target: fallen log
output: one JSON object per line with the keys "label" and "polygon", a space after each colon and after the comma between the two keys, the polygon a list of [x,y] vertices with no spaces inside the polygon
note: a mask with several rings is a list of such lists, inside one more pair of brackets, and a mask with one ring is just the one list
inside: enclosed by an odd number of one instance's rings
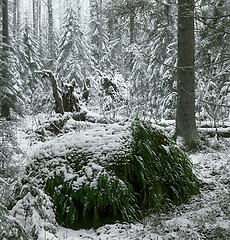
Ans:
{"label": "fallen log", "polygon": [[198,131],[201,133],[206,134],[212,137],[216,136],[219,137],[230,138],[230,127],[225,127],[227,128],[198,128]]}

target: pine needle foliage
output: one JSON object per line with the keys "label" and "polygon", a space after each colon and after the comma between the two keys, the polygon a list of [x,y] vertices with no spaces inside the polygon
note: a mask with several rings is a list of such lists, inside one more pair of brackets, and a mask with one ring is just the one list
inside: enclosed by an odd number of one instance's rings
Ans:
{"label": "pine needle foliage", "polygon": [[175,142],[166,136],[159,128],[154,127],[150,122],[146,122],[135,119],[132,124],[128,126],[130,134],[121,139],[122,143],[120,148],[115,151],[109,150],[100,153],[87,151],[87,145],[83,148],[69,149],[64,155],[60,154],[56,157],[47,147],[43,148],[51,155],[39,155],[28,165],[26,173],[29,181],[35,182],[50,195],[55,206],[56,216],[58,223],[64,226],[76,229],[81,228],[99,227],[103,223],[112,223],[118,220],[121,221],[131,222],[137,220],[145,214],[147,210],[158,212],[166,211],[174,204],[179,204],[189,199],[192,194],[198,193],[199,189],[199,181],[193,173],[192,168],[192,164],[187,155],[179,149]]}

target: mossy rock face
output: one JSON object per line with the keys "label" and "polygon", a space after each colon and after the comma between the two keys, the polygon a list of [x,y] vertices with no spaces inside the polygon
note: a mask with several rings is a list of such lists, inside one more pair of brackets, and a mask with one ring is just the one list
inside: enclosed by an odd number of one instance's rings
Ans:
{"label": "mossy rock face", "polygon": [[105,223],[111,223],[117,220],[130,222],[141,217],[146,210],[161,211],[167,210],[174,204],[179,204],[189,199],[191,195],[197,193],[199,188],[199,182],[192,170],[192,164],[186,154],[180,150],[173,140],[164,135],[162,131],[147,122],[136,120],[131,124],[125,124],[97,125],[93,128],[78,133],[72,132],[45,143],[35,155],[33,161],[27,166],[28,180],[35,182],[51,196],[56,209],[56,216],[59,224],[76,229],[81,228],[97,227]]}

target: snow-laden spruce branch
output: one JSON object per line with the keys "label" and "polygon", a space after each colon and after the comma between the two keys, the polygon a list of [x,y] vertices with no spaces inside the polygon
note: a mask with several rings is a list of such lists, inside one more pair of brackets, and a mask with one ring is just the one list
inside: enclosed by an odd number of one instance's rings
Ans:
{"label": "snow-laden spruce branch", "polygon": [[[230,57],[216,62],[211,64],[198,65],[196,66],[197,65],[191,66],[187,66],[179,67],[174,65],[168,64],[165,63],[156,57],[152,57],[151,54],[149,54],[142,52],[140,48],[136,45],[137,50],[143,54],[147,58],[152,58],[158,63],[169,68],[178,69],[201,69],[210,67],[218,65],[222,63],[230,61]],[[227,54],[226,54],[227,56],[229,55]]]}
{"label": "snow-laden spruce branch", "polygon": [[199,101],[207,104],[211,106],[220,107],[229,108],[230,110],[230,105],[218,104],[208,101],[201,99],[196,99]]}
{"label": "snow-laden spruce branch", "polygon": [[221,32],[229,35],[230,33],[229,31],[226,31],[222,29],[220,30],[216,28],[216,27],[211,24],[207,23],[204,19],[206,19],[206,17],[196,16],[194,16],[194,20],[195,19],[205,25],[212,29],[218,30],[218,32]]}

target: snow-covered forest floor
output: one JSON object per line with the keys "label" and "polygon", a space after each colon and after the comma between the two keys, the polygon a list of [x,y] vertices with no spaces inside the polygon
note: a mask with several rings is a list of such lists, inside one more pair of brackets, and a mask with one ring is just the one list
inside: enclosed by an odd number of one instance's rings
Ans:
{"label": "snow-covered forest floor", "polygon": [[[200,194],[191,198],[188,203],[176,207],[167,213],[154,215],[150,214],[141,221],[134,223],[124,223],[108,224],[97,229],[81,230],[74,231],[74,230],[58,227],[57,238],[61,240],[95,239],[117,239],[154,239],[158,240],[162,239],[166,240],[173,239],[226,239],[230,239],[230,149],[230,139],[218,139],[210,138],[208,147],[195,153],[190,154],[192,160],[195,165],[194,170],[203,182],[203,186],[200,190]],[[33,130],[38,127],[39,123],[37,118],[31,118],[25,122],[18,129],[18,139],[20,143],[20,147],[28,154],[25,159],[29,159],[35,150],[39,148],[42,142],[34,140]],[[44,239],[49,239],[47,234]]]}
{"label": "snow-covered forest floor", "polygon": [[230,239],[230,153],[230,139],[218,141],[212,139],[212,146],[207,150],[191,154],[192,161],[195,163],[197,173],[204,183],[199,195],[193,197],[188,203],[177,207],[167,214],[150,215],[138,223],[128,224],[120,224],[106,225],[96,230],[81,230],[75,231],[63,228],[60,228],[58,235],[59,239],[66,239],[70,240],[79,239],[124,239],[147,239],[158,240],[162,239],[166,240],[173,239],[210,239],[221,239],[225,240]]}

